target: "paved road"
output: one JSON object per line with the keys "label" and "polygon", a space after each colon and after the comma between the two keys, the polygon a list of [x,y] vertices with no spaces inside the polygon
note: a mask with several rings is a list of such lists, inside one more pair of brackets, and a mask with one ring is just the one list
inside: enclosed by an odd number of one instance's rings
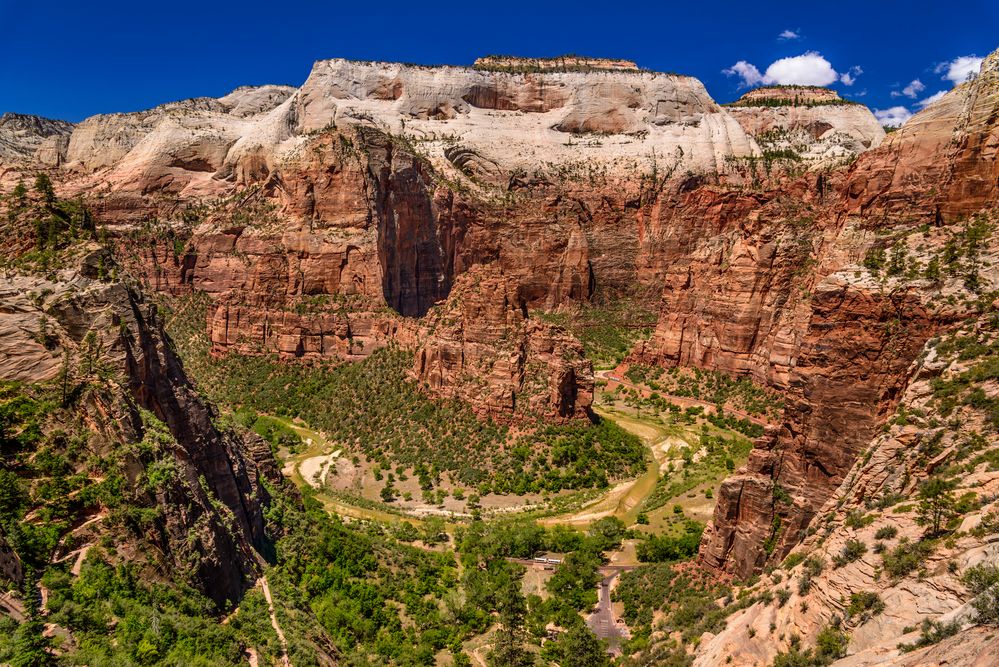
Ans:
{"label": "paved road", "polygon": [[603,579],[600,583],[598,590],[598,603],[596,611],[587,619],[588,626],[599,638],[607,640],[611,653],[619,653],[621,641],[630,637],[626,625],[616,623],[611,600],[611,585],[614,579],[618,576],[619,572],[614,572]]}
{"label": "paved road", "polygon": [[[599,567],[598,570],[603,576],[612,578],[621,572],[633,570],[640,566],[634,565],[621,565],[607,564]],[[506,559],[511,562],[527,566],[557,568],[559,564],[547,564],[538,562],[531,559],[524,559],[511,557]]]}

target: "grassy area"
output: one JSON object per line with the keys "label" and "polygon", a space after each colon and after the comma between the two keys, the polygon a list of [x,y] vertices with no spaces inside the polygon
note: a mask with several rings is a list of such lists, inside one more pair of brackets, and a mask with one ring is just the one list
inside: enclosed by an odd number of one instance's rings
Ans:
{"label": "grassy area", "polygon": [[[685,644],[705,632],[716,632],[723,626],[725,617],[733,610],[718,606],[714,601],[726,595],[730,590],[700,571],[665,563],[656,563],[623,573],[613,596],[614,601],[624,604],[624,619],[632,630],[632,639],[626,647],[626,653],[636,653],[648,648],[653,628],[670,633],[679,631]],[[676,647],[686,658],[682,648]],[[686,664],[683,662],[665,664]]]}

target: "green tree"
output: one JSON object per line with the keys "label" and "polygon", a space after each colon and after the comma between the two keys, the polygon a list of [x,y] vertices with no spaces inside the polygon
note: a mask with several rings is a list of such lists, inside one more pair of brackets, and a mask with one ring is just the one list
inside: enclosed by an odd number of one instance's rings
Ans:
{"label": "green tree", "polygon": [[497,591],[496,602],[497,600],[499,628],[495,634],[495,642],[487,657],[490,667],[529,667],[535,663],[534,656],[526,647],[526,639],[525,620],[527,612],[526,602],[520,590],[520,581],[516,578],[510,577],[505,579],[501,589]]}
{"label": "green tree", "polygon": [[51,204],[55,202],[56,198],[54,190],[50,179],[48,175],[40,171],[35,178],[34,188],[47,204]]}
{"label": "green tree", "polygon": [[19,626],[13,640],[13,656],[10,663],[11,667],[43,667],[54,664],[54,660],[49,650],[49,640],[43,634],[44,626],[38,605],[37,590],[37,581],[33,570],[29,567],[25,573],[23,592],[28,619]]}
{"label": "green tree", "polygon": [[560,656],[559,664],[563,667],[606,667],[610,665],[610,660],[604,644],[585,624],[579,623],[572,626],[557,642]]}
{"label": "green tree", "polygon": [[23,179],[19,179],[12,192],[12,196],[16,205],[19,207],[23,207],[26,203],[27,193],[27,188],[24,183]]}
{"label": "green tree", "polygon": [[935,256],[930,259],[930,260],[924,270],[924,278],[934,284],[940,283],[941,273],[940,260]]}
{"label": "green tree", "polygon": [[907,249],[903,242],[898,242],[892,246],[890,255],[886,271],[889,276],[899,275],[904,272],[906,265],[907,253]]}
{"label": "green tree", "polygon": [[884,266],[886,261],[886,254],[884,248],[876,246],[868,249],[865,255],[863,262],[864,267],[877,275]]}
{"label": "green tree", "polygon": [[586,550],[581,550],[568,555],[555,573],[547,583],[548,590],[557,598],[577,610],[584,610],[597,602],[597,595],[596,590],[601,578],[599,573],[600,559],[596,553]]}
{"label": "green tree", "polygon": [[925,482],[920,489],[919,494],[920,501],[917,510],[917,514],[921,523],[930,527],[930,533],[934,535],[939,534],[943,526],[955,513],[955,507],[956,501],[952,493],[953,483],[938,477],[934,477]]}

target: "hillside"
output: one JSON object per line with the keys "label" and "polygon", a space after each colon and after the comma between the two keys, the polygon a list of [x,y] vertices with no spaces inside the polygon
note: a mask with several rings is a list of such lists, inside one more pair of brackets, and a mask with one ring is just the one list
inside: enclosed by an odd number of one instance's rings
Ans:
{"label": "hillside", "polygon": [[327,59],[316,63],[303,86],[261,86],[68,124],[7,114],[0,123],[0,226],[9,251],[0,265],[1,573],[0,664],[373,664],[628,665],[970,664],[996,649],[999,356],[999,56],[996,51],[978,72],[887,136],[870,110],[817,87],[763,87],[724,107],[694,78],[645,70],[616,59],[479,59],[473,68]]}

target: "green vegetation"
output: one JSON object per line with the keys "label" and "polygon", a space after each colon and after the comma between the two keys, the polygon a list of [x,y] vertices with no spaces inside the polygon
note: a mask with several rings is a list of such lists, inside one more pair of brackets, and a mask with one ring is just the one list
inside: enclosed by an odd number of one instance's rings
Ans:
{"label": "green vegetation", "polygon": [[956,621],[945,623],[930,619],[924,619],[921,624],[920,629],[920,635],[916,642],[909,644],[902,643],[897,646],[901,651],[906,652],[934,644],[957,633],[961,628],[960,622]]}
{"label": "green vegetation", "polygon": [[729,593],[729,589],[701,572],[665,563],[644,566],[622,574],[618,585],[613,594],[613,599],[624,604],[624,618],[634,633],[628,647],[629,652],[641,651],[649,646],[653,616],[658,611],[665,615],[661,623],[657,623],[656,628],[668,632],[680,632],[684,641],[688,642],[706,632],[717,632],[724,624],[724,619],[738,606],[720,607],[715,601]]}
{"label": "green vegetation", "polygon": [[852,619],[858,617],[858,624],[862,624],[870,618],[879,614],[884,611],[885,607],[884,603],[876,592],[863,591],[851,594],[850,601],[846,611],[848,617]]}
{"label": "green vegetation", "polygon": [[815,648],[804,650],[800,649],[800,640],[796,635],[791,637],[791,648],[786,652],[781,652],[775,657],[771,667],[820,667],[831,664],[837,659],[845,656],[849,638],[843,631],[834,626],[826,626],[817,636]]}
{"label": "green vegetation", "polygon": [[548,322],[561,326],[576,336],[583,345],[586,356],[591,360],[596,368],[612,368],[621,362],[634,346],[637,341],[648,337],[656,325],[658,314],[655,309],[648,306],[649,300],[624,296],[602,303],[579,305],[563,311],[550,312],[536,311],[531,315]]}
{"label": "green vegetation", "polygon": [[875,539],[880,540],[892,539],[896,537],[898,533],[898,529],[894,526],[885,526],[878,529],[875,534]]}
{"label": "green vegetation", "polygon": [[[277,604],[286,609],[305,604],[349,664],[371,654],[400,665],[426,664],[445,646],[460,654],[460,642],[489,627],[489,610],[495,608],[493,600],[486,604],[478,590],[469,592],[464,604],[453,598],[459,579],[453,554],[424,551],[387,538],[382,527],[372,524],[349,525],[328,513],[307,494],[304,509],[282,496],[268,509],[269,518],[280,523],[285,534],[276,544],[277,566],[270,576]],[[291,656],[294,665],[315,663],[308,655]],[[307,645],[298,649],[306,653]]]}
{"label": "green vegetation", "polygon": [[636,551],[638,560],[645,563],[658,562],[674,562],[691,558],[696,554],[704,528],[703,524],[687,519],[682,526],[681,532],[678,536],[670,535],[653,535],[639,544]]}
{"label": "green vegetation", "polygon": [[[467,406],[457,401],[438,401],[425,396],[408,377],[412,355],[392,348],[378,350],[362,361],[351,363],[283,363],[271,357],[236,355],[214,358],[208,354],[202,319],[189,312],[190,324],[177,317],[169,328],[198,388],[217,404],[236,410],[246,424],[261,424],[259,414],[303,419],[312,427],[322,430],[331,443],[362,455],[379,470],[399,474],[398,466],[418,477],[426,491],[441,485],[445,474],[454,485],[476,489],[478,493],[534,493],[606,487],[611,479],[637,475],[645,468],[645,451],[639,439],[606,420],[591,424],[546,425],[538,421],[514,436],[506,426],[480,419]],[[281,435],[270,428],[265,416],[262,429],[269,440]],[[199,311],[197,301],[190,310]]]}
{"label": "green vegetation", "polygon": [[833,558],[834,567],[838,568],[860,559],[867,551],[866,545],[861,541],[854,539],[848,539],[844,545],[840,553]]}
{"label": "green vegetation", "polygon": [[956,501],[952,492],[955,483],[936,477],[931,477],[920,487],[919,494],[920,501],[917,509],[918,521],[922,524],[927,526],[930,537],[940,534],[942,528],[946,522],[956,514]]}
{"label": "green vegetation", "polygon": [[778,393],[763,388],[744,377],[735,378],[720,372],[675,367],[670,369],[654,366],[631,364],[625,376],[633,383],[649,387],[654,392],[660,392],[679,397],[688,397],[733,410],[738,410],[754,416],[776,418],[784,407]]}
{"label": "green vegetation", "polygon": [[933,551],[935,546],[933,542],[924,540],[916,542],[912,542],[906,538],[902,538],[894,549],[886,551],[882,554],[882,569],[890,576],[894,578],[900,578],[922,566],[926,560]]}
{"label": "green vegetation", "polygon": [[999,566],[984,563],[968,568],[962,575],[961,580],[975,596],[972,603],[977,613],[976,620],[980,623],[999,624]]}
{"label": "green vegetation", "polygon": [[992,214],[975,214],[961,227],[948,227],[941,231],[946,237],[941,250],[932,254],[923,266],[918,257],[911,255],[906,238],[912,231],[896,237],[879,240],[867,249],[862,264],[875,276],[882,279],[913,280],[923,279],[935,286],[939,285],[945,277],[961,278],[964,289],[973,294],[981,294],[983,287],[980,271],[983,266],[981,252],[994,231],[995,223]]}
{"label": "green vegetation", "polygon": [[[65,267],[69,249],[79,242],[98,239],[95,220],[81,198],[65,199],[57,197],[49,176],[42,172],[37,174],[30,192],[23,182],[19,182],[7,199],[7,224],[13,238],[33,239],[33,247],[22,246],[18,251],[6,253],[0,265],[34,273],[52,271]],[[109,265],[106,270],[110,272],[114,269]]]}
{"label": "green vegetation", "polygon": [[709,435],[703,432],[698,436],[699,447],[703,449],[705,455],[697,462],[693,462],[693,453],[699,448],[687,447],[683,453],[685,464],[679,471],[668,471],[659,478],[653,491],[642,504],[643,511],[650,512],[664,506],[674,499],[704,483],[713,483],[729,474],[737,461],[745,460],[752,448],[752,442],[742,437],[726,437],[722,435]]}
{"label": "green vegetation", "polygon": [[723,104],[723,106],[736,108],[743,107],[780,107],[797,106],[802,107],[839,106],[862,105],[862,103],[850,100],[842,99],[819,99],[815,100],[803,99],[796,95],[792,97],[781,96],[769,97],[760,97],[752,99],[741,99],[734,102]]}
{"label": "green vegetation", "polygon": [[178,664],[202,666],[243,664],[242,644],[235,627],[220,626],[215,617],[216,610],[213,603],[182,584],[148,583],[129,562],[113,566],[95,548],[88,556],[78,577],[72,578],[62,569],[54,568],[46,572],[43,582],[49,590],[48,621],[71,630],[79,646],[67,664],[110,664],[171,665]]}
{"label": "green vegetation", "polygon": [[803,572],[799,580],[798,592],[800,596],[804,596],[810,591],[813,579],[821,573],[825,566],[824,560],[817,556],[809,556],[804,561],[804,565]]}

